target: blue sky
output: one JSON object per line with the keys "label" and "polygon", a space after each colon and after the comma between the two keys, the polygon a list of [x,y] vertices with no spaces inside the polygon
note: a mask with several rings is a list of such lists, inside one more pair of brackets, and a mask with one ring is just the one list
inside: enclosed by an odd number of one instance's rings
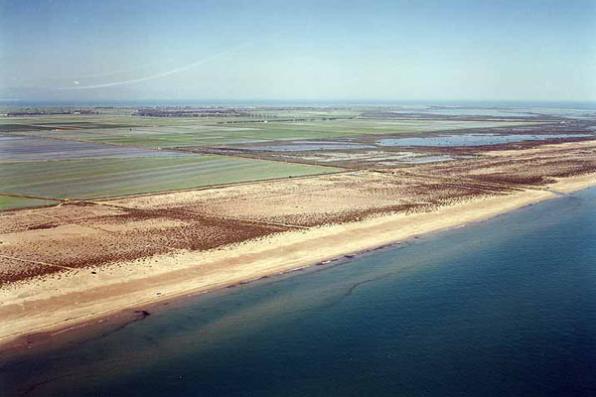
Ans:
{"label": "blue sky", "polygon": [[252,99],[374,101],[441,100],[509,100],[596,101],[596,1],[480,1],[345,1],[238,1],[216,0],[177,1],[0,1],[0,98],[32,100],[138,100],[149,99],[248,100]]}

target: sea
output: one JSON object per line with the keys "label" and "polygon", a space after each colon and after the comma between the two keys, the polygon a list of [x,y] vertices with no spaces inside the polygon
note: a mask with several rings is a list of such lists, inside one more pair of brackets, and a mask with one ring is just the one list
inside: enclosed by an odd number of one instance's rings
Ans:
{"label": "sea", "polygon": [[27,396],[484,396],[596,396],[596,189],[587,189],[469,226],[427,236],[337,262],[312,267],[307,270],[173,302],[166,308],[150,312],[142,320],[116,325],[106,332],[0,360],[0,396]]}

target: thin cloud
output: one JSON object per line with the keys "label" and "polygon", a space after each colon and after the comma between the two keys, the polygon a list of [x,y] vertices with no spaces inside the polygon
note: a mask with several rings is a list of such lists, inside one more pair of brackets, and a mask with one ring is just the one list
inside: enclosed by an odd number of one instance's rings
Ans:
{"label": "thin cloud", "polygon": [[210,56],[177,68],[151,75],[138,78],[121,81],[117,81],[87,85],[80,85],[80,83],[71,87],[63,87],[57,89],[61,90],[76,90],[93,89],[111,87],[134,84],[157,79],[180,73],[204,64],[239,50],[251,44],[252,43],[246,43],[228,50],[220,52]]}

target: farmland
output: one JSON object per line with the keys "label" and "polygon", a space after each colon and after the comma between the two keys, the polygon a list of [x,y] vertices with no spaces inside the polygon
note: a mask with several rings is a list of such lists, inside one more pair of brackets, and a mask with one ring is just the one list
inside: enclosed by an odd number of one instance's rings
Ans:
{"label": "farmland", "polygon": [[[412,159],[416,162],[431,162],[442,157],[434,154],[406,153],[398,149],[376,147],[378,137],[418,136],[447,131],[488,131],[501,128],[536,128],[553,123],[553,116],[524,115],[515,112],[478,116],[435,115],[422,112],[413,116],[393,109],[338,107],[301,107],[279,108],[263,107],[233,108],[212,107],[199,109],[177,108],[136,109],[132,108],[42,109],[7,110],[7,116],[0,118],[0,194],[7,195],[2,202],[5,209],[48,205],[66,200],[94,199],[232,184],[244,182],[340,172],[352,168],[367,168],[385,166],[397,158],[397,164],[408,164],[404,159]],[[305,142],[320,148],[315,153],[293,152],[292,148]],[[285,141],[291,152],[276,156],[275,151]]]}
{"label": "farmland", "polygon": [[44,206],[58,203],[54,200],[48,200],[31,198],[23,197],[19,195],[14,196],[6,195],[0,195],[0,211],[10,209],[33,207]]}
{"label": "farmland", "polygon": [[69,199],[107,197],[219,185],[265,179],[294,177],[320,173],[333,172],[337,169],[295,164],[281,164],[268,161],[205,155],[197,155],[182,157],[154,157],[102,159],[92,158],[87,159],[4,163],[0,170],[3,193],[23,194],[50,198]]}
{"label": "farmland", "polygon": [[2,209],[43,206],[65,202],[204,188],[264,180],[301,177],[362,170],[379,171],[479,159],[484,151],[495,147],[516,148],[532,147],[542,143],[574,142],[593,139],[596,122],[593,113],[552,109],[464,108],[415,106],[409,107],[309,107],[175,107],[131,108],[121,107],[24,109],[8,110],[5,117],[0,117],[0,189]]}
{"label": "farmland", "polygon": [[439,118],[418,119],[414,118],[359,118],[341,113],[320,111],[307,117],[300,114],[289,117],[283,112],[275,113],[270,110],[264,113],[258,112],[253,113],[259,118],[241,117],[168,118],[164,117],[109,116],[101,123],[98,118],[76,123],[63,116],[48,117],[44,120],[37,120],[29,118],[12,118],[3,125],[0,120],[0,131],[89,142],[157,148],[169,148],[189,146],[214,146],[278,140],[347,138],[365,135],[392,134],[406,134],[470,128],[485,128],[541,124],[544,120],[524,119],[519,118],[507,119],[479,118],[458,120]]}

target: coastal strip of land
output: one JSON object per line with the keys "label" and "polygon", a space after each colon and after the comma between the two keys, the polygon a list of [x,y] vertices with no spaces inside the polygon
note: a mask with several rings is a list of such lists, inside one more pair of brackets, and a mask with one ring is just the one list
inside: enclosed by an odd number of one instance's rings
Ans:
{"label": "coastal strip of land", "polygon": [[395,171],[359,172],[322,176],[311,179],[263,182],[219,189],[163,194],[108,201],[74,203],[55,207],[11,212],[3,215],[0,252],[6,271],[0,290],[0,346],[27,346],[35,334],[45,336],[116,314],[127,309],[141,309],[154,303],[206,292],[327,262],[348,255],[407,240],[417,236],[463,226],[595,185],[594,143],[577,143],[564,146],[553,145],[533,152],[510,153],[505,159],[502,153],[491,153],[463,162],[424,166]]}
{"label": "coastal strip of land", "polygon": [[152,269],[146,273],[130,272],[130,267],[139,267],[137,263],[103,267],[96,278],[80,273],[40,282],[17,284],[2,291],[0,343],[10,343],[25,334],[54,331],[85,321],[109,315],[121,310],[189,294],[195,294],[290,271],[343,256],[398,242],[427,233],[435,232],[484,220],[532,204],[557,197],[557,192],[569,192],[596,185],[596,175],[561,179],[542,191],[531,189],[503,196],[474,200],[463,204],[446,207],[430,213],[388,215],[353,223],[326,226],[306,231],[290,231],[212,251],[189,252],[153,257],[146,266]]}

